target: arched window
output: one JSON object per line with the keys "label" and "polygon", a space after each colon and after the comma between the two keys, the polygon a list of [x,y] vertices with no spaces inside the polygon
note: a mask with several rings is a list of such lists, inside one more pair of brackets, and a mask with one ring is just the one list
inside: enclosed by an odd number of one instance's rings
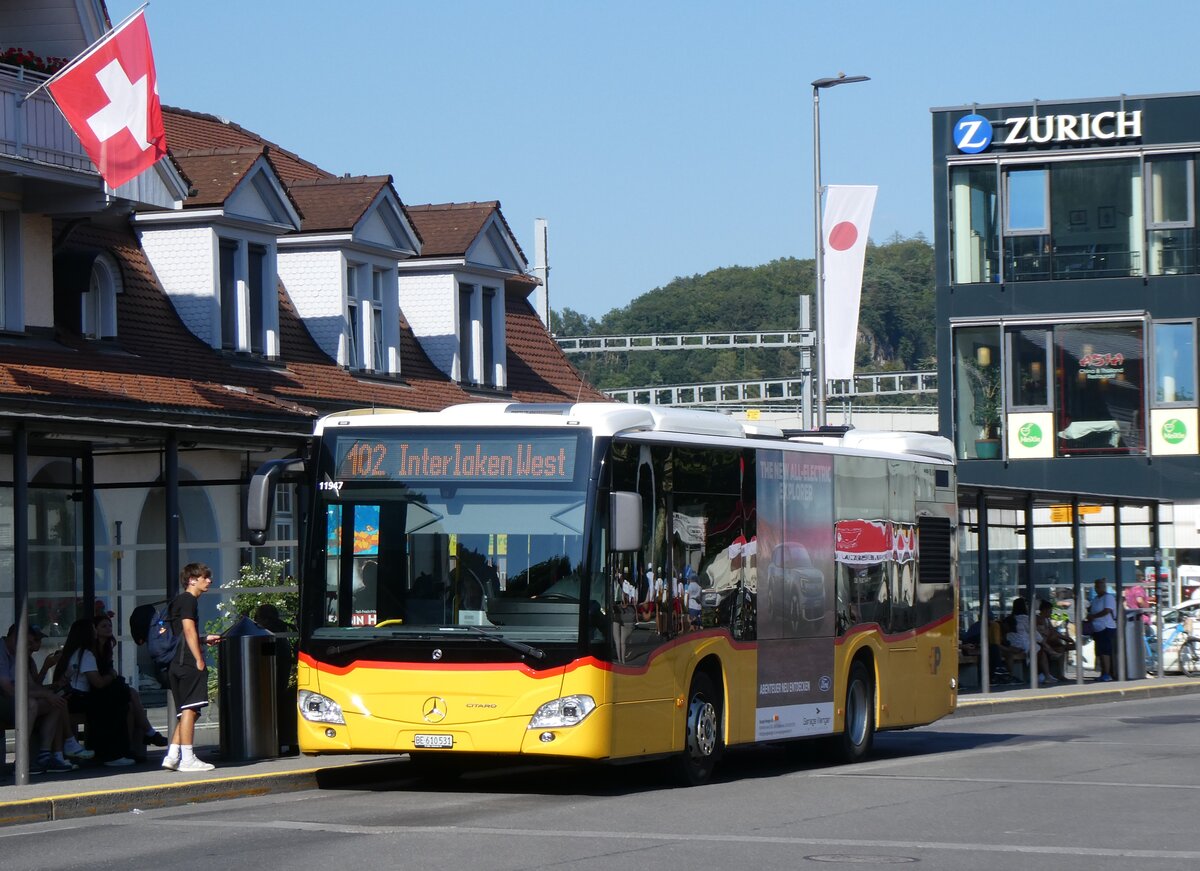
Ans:
{"label": "arched window", "polygon": [[88,289],[82,296],[81,327],[82,334],[88,338],[103,338],[112,337],[117,334],[117,295],[123,291],[119,267],[109,254],[100,254],[96,258],[92,266]]}

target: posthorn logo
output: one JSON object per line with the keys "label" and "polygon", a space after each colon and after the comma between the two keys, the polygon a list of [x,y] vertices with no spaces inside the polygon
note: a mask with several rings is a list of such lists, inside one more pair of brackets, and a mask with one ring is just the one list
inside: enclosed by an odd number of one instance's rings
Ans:
{"label": "posthorn logo", "polygon": [[1187,432],[1185,424],[1177,418],[1166,420],[1161,428],[1161,433],[1163,440],[1172,445],[1179,444],[1187,438]]}
{"label": "posthorn logo", "polygon": [[969,114],[959,119],[954,126],[953,134],[955,145],[961,153],[973,154],[981,152],[988,148],[993,139],[993,128],[991,122],[979,114]]}
{"label": "posthorn logo", "polygon": [[1041,427],[1031,421],[1021,426],[1018,431],[1018,439],[1021,445],[1026,448],[1034,448],[1041,444],[1043,437],[1043,433]]}

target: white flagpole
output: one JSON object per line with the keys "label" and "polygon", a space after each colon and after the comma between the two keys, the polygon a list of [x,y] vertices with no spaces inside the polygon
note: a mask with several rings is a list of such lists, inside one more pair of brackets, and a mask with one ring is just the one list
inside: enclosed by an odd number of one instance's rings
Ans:
{"label": "white flagpole", "polygon": [[60,77],[64,75],[85,60],[102,45],[113,37],[125,27],[150,4],[150,0],[146,0],[115,27],[105,33],[60,70],[48,78],[27,94],[17,100],[19,106]]}

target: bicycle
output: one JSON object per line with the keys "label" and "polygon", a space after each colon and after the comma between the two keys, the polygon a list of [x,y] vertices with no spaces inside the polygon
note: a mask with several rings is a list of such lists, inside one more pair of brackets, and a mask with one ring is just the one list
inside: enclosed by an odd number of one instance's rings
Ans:
{"label": "bicycle", "polygon": [[[1190,635],[1182,623],[1178,623],[1167,633],[1162,646],[1164,652],[1169,653],[1178,639],[1182,636],[1183,640],[1178,650],[1177,661],[1182,672],[1189,677],[1200,674],[1200,646],[1193,642],[1200,642],[1200,638]],[[1146,670],[1148,674],[1158,674],[1158,652],[1159,648],[1156,634],[1145,634],[1143,638],[1146,652]]]}
{"label": "bicycle", "polygon": [[1188,635],[1179,650],[1178,661],[1182,672],[1185,676],[1194,677],[1200,674],[1200,637]]}

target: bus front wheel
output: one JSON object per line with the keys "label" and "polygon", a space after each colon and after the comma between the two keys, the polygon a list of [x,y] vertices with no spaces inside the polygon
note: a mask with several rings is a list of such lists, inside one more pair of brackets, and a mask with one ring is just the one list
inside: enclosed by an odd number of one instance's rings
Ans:
{"label": "bus front wheel", "polygon": [[870,670],[866,664],[860,660],[853,663],[849,677],[846,696],[844,729],[841,739],[841,755],[846,762],[854,763],[864,760],[871,751],[875,728],[875,704],[873,680]]}
{"label": "bus front wheel", "polygon": [[711,679],[703,673],[694,675],[688,697],[688,707],[685,731],[684,751],[676,760],[677,773],[682,783],[691,786],[700,785],[710,780],[722,747],[721,728],[721,699]]}

